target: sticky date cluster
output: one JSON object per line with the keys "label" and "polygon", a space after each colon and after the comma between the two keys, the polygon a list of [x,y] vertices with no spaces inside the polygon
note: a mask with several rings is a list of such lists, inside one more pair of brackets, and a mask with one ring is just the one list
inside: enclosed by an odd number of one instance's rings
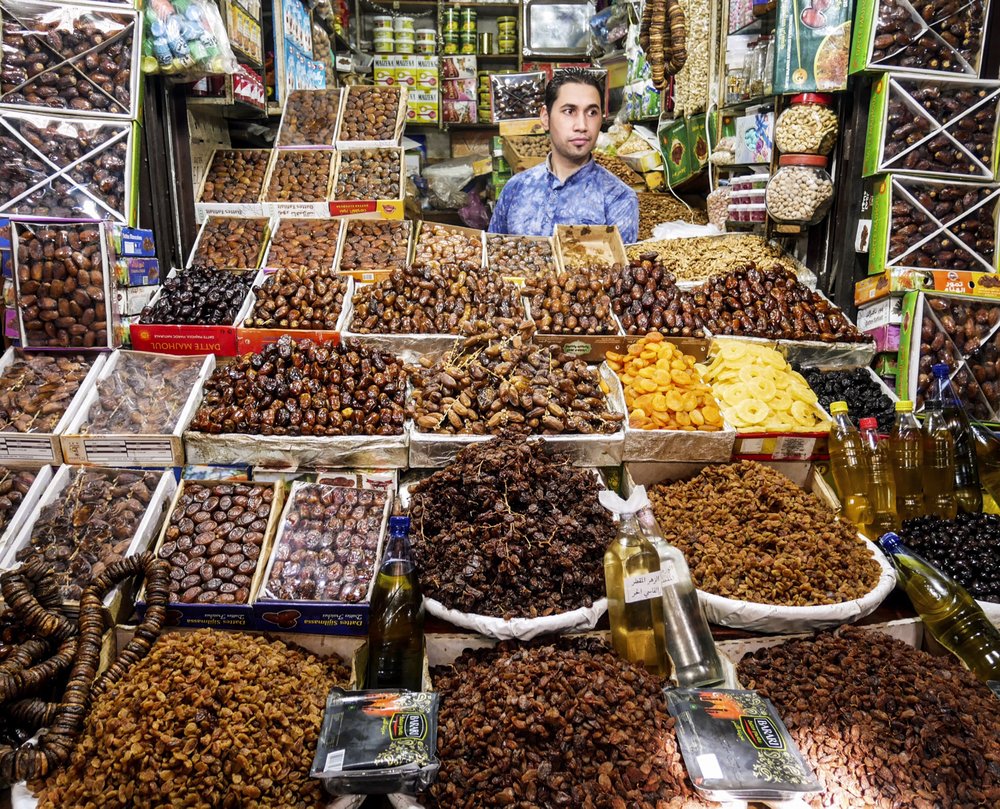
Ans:
{"label": "sticky date cluster", "polygon": [[617,334],[617,325],[611,316],[612,304],[608,292],[610,272],[583,268],[559,272],[550,272],[529,280],[522,291],[529,300],[532,316],[540,333],[581,334]]}
{"label": "sticky date cluster", "polygon": [[390,354],[347,340],[338,345],[318,344],[310,340],[295,341],[287,334],[258,353],[242,355],[226,366],[217,368],[205,386],[203,402],[192,422],[191,430],[209,433],[241,433],[271,435],[401,435],[404,419],[405,372],[399,360]]}
{"label": "sticky date cluster", "polygon": [[143,324],[164,324],[227,325],[233,323],[251,285],[253,278],[253,272],[235,272],[195,266],[164,281],[158,298],[142,309],[139,322]]}
{"label": "sticky date cluster", "polygon": [[695,310],[695,302],[689,293],[679,289],[674,275],[658,257],[654,251],[634,259],[615,276],[610,289],[614,312],[619,318],[627,334],[644,334],[650,331],[658,331],[666,335],[700,337],[704,335],[704,325]]}
{"label": "sticky date cluster", "polygon": [[424,594],[455,610],[511,618],[549,615],[588,606],[604,594],[603,553],[616,532],[608,512],[599,504],[597,479],[587,470],[575,469],[562,454],[549,452],[541,443],[503,438],[471,445],[460,452],[452,464],[412,488],[410,509],[415,554]]}

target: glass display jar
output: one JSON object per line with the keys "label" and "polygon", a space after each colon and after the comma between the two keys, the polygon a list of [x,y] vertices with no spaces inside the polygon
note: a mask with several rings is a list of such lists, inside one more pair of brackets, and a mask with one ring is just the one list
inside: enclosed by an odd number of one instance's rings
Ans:
{"label": "glass display jar", "polygon": [[742,100],[747,100],[754,97],[753,84],[754,71],[753,67],[757,51],[758,41],[754,40],[748,44],[744,58],[743,69]]}
{"label": "glass display jar", "polygon": [[766,46],[763,59],[763,95],[768,96],[772,95],[774,91],[775,53],[775,42],[773,34],[766,37]]}
{"label": "glass display jar", "polygon": [[764,76],[768,37],[762,36],[757,41],[752,51],[752,55],[748,52],[751,64],[749,87],[750,99],[762,98],[765,94],[765,83]]}
{"label": "glass display jar", "polygon": [[782,155],[779,161],[779,168],[767,185],[765,198],[768,215],[777,223],[811,227],[822,220],[831,207],[833,198],[833,182],[826,168],[828,158],[818,155],[795,155]]}
{"label": "glass display jar", "polygon": [[774,144],[784,154],[808,154],[829,155],[836,141],[838,132],[838,116],[831,106],[833,102],[832,95],[817,93],[806,93],[793,96],[790,101],[790,106],[779,115],[774,127]]}

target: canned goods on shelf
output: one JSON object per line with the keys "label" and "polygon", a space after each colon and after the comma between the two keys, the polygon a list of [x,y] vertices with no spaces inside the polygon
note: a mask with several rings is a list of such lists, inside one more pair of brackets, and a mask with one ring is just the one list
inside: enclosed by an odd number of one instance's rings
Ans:
{"label": "canned goods on shelf", "polygon": [[498,52],[501,54],[512,54],[516,52],[516,38],[500,37],[498,40]]}
{"label": "canned goods on shelf", "polygon": [[424,55],[434,54],[436,51],[436,43],[432,40],[430,41],[417,41],[415,45],[415,52]]}
{"label": "canned goods on shelf", "polygon": [[497,25],[499,34],[502,36],[506,34],[513,36],[516,31],[516,17],[512,16],[501,16],[497,18]]}
{"label": "canned goods on shelf", "polygon": [[476,55],[476,46],[475,41],[461,44],[460,49],[460,53],[463,55]]}
{"label": "canned goods on shelf", "polygon": [[395,43],[395,52],[401,54],[413,54],[415,47],[413,41],[401,41],[397,40]]}
{"label": "canned goods on shelf", "polygon": [[394,33],[394,37],[396,42],[408,42],[413,43],[415,38],[413,31],[398,31]]}
{"label": "canned goods on shelf", "polygon": [[388,15],[375,15],[373,18],[373,29],[375,32],[382,31],[387,31],[391,32],[393,28],[393,18]]}
{"label": "canned goods on shelf", "polygon": [[448,34],[451,33],[458,33],[459,29],[459,16],[458,9],[454,8],[445,8],[442,13],[442,20],[441,27],[442,33]]}
{"label": "canned goods on shelf", "polygon": [[396,32],[412,32],[414,29],[414,21],[412,17],[400,16],[395,18],[393,27]]}
{"label": "canned goods on shelf", "polygon": [[489,32],[479,34],[479,52],[483,54],[489,54],[493,53],[493,34]]}

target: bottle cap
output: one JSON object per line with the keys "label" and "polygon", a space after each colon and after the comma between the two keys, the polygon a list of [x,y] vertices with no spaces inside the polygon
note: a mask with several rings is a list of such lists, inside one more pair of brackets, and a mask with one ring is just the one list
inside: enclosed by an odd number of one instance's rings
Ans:
{"label": "bottle cap", "polygon": [[410,518],[405,516],[392,516],[389,520],[389,529],[390,535],[405,535],[409,534],[410,528]]}
{"label": "bottle cap", "polygon": [[838,401],[830,404],[830,414],[835,415],[848,412],[848,406],[846,401]]}
{"label": "bottle cap", "polygon": [[878,426],[877,418],[871,417],[867,417],[860,419],[859,424],[860,428],[864,430],[871,429],[877,430]]}
{"label": "bottle cap", "polygon": [[898,534],[892,532],[888,532],[882,535],[877,541],[877,545],[884,551],[887,553],[891,553],[902,547],[902,542]]}
{"label": "bottle cap", "polygon": [[895,411],[900,413],[913,412],[913,402],[910,400],[900,400],[895,403]]}
{"label": "bottle cap", "polygon": [[937,363],[932,366],[932,372],[935,377],[939,379],[943,379],[948,378],[950,371],[950,366],[946,363]]}

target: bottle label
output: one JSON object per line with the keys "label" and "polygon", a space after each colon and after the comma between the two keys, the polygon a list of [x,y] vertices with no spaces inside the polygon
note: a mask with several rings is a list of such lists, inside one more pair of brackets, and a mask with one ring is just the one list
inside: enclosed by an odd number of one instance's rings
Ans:
{"label": "bottle label", "polygon": [[661,574],[659,570],[654,572],[639,574],[624,578],[624,597],[625,603],[633,603],[661,597],[662,591]]}
{"label": "bottle label", "polygon": [[660,575],[662,588],[668,585],[677,584],[680,580],[675,563],[670,560],[661,560],[661,566]]}

